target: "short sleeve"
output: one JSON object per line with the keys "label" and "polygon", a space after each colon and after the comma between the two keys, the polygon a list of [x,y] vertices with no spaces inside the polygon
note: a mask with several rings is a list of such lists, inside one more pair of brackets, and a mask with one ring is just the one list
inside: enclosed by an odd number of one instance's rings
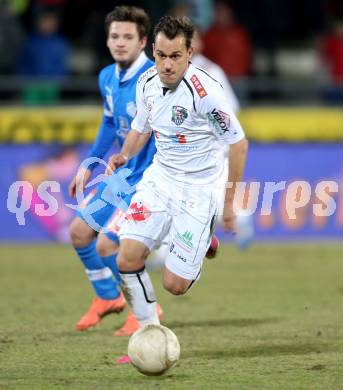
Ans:
{"label": "short sleeve", "polygon": [[148,126],[148,124],[149,112],[145,101],[144,92],[144,82],[138,82],[136,88],[136,105],[137,109],[135,117],[132,122],[131,127],[133,129],[137,130],[137,131],[142,133],[146,133],[150,132],[150,126]]}

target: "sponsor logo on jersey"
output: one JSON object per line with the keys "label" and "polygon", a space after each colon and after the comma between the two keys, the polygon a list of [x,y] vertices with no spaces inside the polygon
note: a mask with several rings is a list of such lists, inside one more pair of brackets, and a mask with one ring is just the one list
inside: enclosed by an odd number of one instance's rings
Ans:
{"label": "sponsor logo on jersey", "polygon": [[208,116],[211,123],[215,126],[217,130],[221,131],[223,133],[230,131],[230,118],[229,114],[226,113],[215,108],[211,112]]}
{"label": "sponsor logo on jersey", "polygon": [[180,126],[188,116],[188,114],[187,109],[181,106],[173,106],[172,109],[172,116],[171,120],[178,126]]}
{"label": "sponsor logo on jersey", "polygon": [[187,230],[183,234],[177,233],[176,237],[175,238],[175,244],[187,252],[190,252],[193,248],[192,237],[193,239],[193,233]]}
{"label": "sponsor logo on jersey", "polygon": [[201,99],[207,95],[207,93],[203,86],[199,80],[196,75],[193,75],[190,79],[197,92]]}
{"label": "sponsor logo on jersey", "polygon": [[171,253],[177,257],[177,258],[186,263],[187,261],[187,259],[176,251],[174,248],[172,251],[169,252]]}
{"label": "sponsor logo on jersey", "polygon": [[[169,252],[174,255],[179,259],[184,262],[187,262],[187,259],[182,255],[178,252],[175,246],[174,242],[173,241],[170,246]],[[176,244],[179,248],[184,249],[180,245]],[[189,252],[189,250],[185,250],[188,252]]]}
{"label": "sponsor logo on jersey", "polygon": [[175,136],[174,134],[171,138],[173,143],[184,144],[187,142],[185,135],[181,134],[182,133],[177,132]]}
{"label": "sponsor logo on jersey", "polygon": [[136,111],[136,105],[134,101],[130,101],[132,102],[128,102],[126,106],[126,110],[129,116],[133,118],[135,117],[137,109]]}
{"label": "sponsor logo on jersey", "polygon": [[123,139],[123,141],[126,137],[130,129],[129,122],[126,117],[124,117],[120,116],[119,118],[118,116],[119,124],[119,129],[117,130],[116,131],[117,136]]}
{"label": "sponsor logo on jersey", "polygon": [[118,129],[116,132],[117,136],[122,139],[123,142],[126,138],[128,134],[128,130],[126,129]]}
{"label": "sponsor logo on jersey", "polygon": [[140,76],[137,83],[140,84],[146,80],[151,76],[157,72],[155,66],[154,66],[150,68]]}
{"label": "sponsor logo on jersey", "polygon": [[141,222],[147,220],[151,215],[151,211],[144,205],[140,202],[134,202],[136,203],[132,203],[127,211],[125,218],[127,220],[132,220],[136,222]]}
{"label": "sponsor logo on jersey", "polygon": [[129,130],[130,126],[129,127],[129,122],[127,118],[122,116],[120,116],[118,117],[119,123],[119,125],[122,130]]}

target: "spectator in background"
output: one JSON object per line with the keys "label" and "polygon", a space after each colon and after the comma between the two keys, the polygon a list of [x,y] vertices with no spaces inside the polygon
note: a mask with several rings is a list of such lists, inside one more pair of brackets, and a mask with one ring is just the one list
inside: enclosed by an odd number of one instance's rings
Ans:
{"label": "spectator in background", "polygon": [[334,23],[332,30],[326,35],[322,39],[320,47],[320,51],[323,59],[326,70],[330,83],[324,88],[322,97],[328,104],[341,104],[343,100],[343,20],[341,19]]}
{"label": "spectator in background", "polygon": [[19,74],[26,76],[35,76],[52,77],[65,76],[68,72],[68,63],[69,49],[68,44],[64,38],[58,33],[59,25],[59,21],[56,15],[49,11],[43,11],[38,17],[36,25],[36,31],[28,37],[28,39],[24,45],[19,62]]}
{"label": "spectator in background", "polygon": [[60,18],[61,18],[64,13],[64,11],[66,4],[66,0],[32,0],[31,3],[32,17],[35,18],[35,16],[45,12],[48,10],[53,13]]}
{"label": "spectator in background", "polygon": [[224,0],[219,0],[215,2],[214,13],[214,21],[212,25],[203,36],[204,51],[204,55],[208,57],[220,66],[221,66],[227,75],[232,78],[243,77],[250,74],[252,63],[252,49],[250,40],[246,30],[235,21],[231,7]]}
{"label": "spectator in background", "polygon": [[332,31],[323,37],[321,48],[323,58],[325,63],[327,67],[328,73],[332,81],[337,84],[343,84],[343,19],[336,21],[333,26]]}
{"label": "spectator in background", "polygon": [[18,20],[13,12],[11,7],[9,1],[4,1],[0,3],[0,74],[3,75],[14,73],[17,65],[19,51],[22,44],[24,40],[24,32]]}
{"label": "spectator in background", "polygon": [[196,27],[193,38],[192,43],[193,50],[192,63],[196,66],[203,69],[211,75],[215,79],[221,84],[230,104],[230,106],[236,114],[239,110],[240,106],[237,98],[231,86],[225,73],[222,68],[215,63],[210,60],[202,54],[203,46],[201,37],[200,32]]}
{"label": "spectator in background", "polygon": [[28,103],[33,104],[40,103],[54,103],[58,98],[59,93],[56,78],[67,75],[68,71],[69,46],[66,40],[58,33],[59,27],[59,20],[55,13],[46,10],[41,12],[38,16],[36,24],[36,31],[29,36],[22,50],[18,64],[19,74],[23,76],[38,77],[44,79],[44,82],[41,81],[30,86],[24,90],[24,100]]}

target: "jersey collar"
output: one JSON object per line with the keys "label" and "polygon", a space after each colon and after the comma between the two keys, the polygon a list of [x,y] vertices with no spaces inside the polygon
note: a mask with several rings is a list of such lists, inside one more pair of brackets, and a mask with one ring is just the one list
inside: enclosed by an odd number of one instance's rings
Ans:
{"label": "jersey collar", "polygon": [[[133,63],[127,70],[124,76],[120,82],[124,82],[134,77],[139,70],[145,63],[148,59],[148,58],[143,50],[140,55],[138,57]],[[116,65],[115,72],[116,77],[119,81],[119,70],[117,66]]]}
{"label": "jersey collar", "polygon": [[191,63],[193,62],[189,62],[188,68],[186,72],[183,77],[185,79],[190,79],[193,74],[194,74],[195,70],[195,68],[193,64]]}

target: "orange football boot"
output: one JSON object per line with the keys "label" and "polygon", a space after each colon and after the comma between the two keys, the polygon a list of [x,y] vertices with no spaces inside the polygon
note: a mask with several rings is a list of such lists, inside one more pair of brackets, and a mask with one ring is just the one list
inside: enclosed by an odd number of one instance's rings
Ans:
{"label": "orange football boot", "polygon": [[[132,311],[130,310],[126,321],[123,326],[115,331],[114,334],[116,336],[131,336],[134,332],[140,328],[140,325],[136,317]],[[159,319],[162,320],[163,318],[163,311],[160,305],[158,303],[156,309]]]}
{"label": "orange football boot", "polygon": [[125,308],[126,302],[121,292],[119,297],[113,300],[105,300],[98,297],[94,298],[92,303],[88,311],[84,314],[76,325],[76,331],[83,331],[95,326],[100,322],[102,318],[111,313],[119,313]]}

